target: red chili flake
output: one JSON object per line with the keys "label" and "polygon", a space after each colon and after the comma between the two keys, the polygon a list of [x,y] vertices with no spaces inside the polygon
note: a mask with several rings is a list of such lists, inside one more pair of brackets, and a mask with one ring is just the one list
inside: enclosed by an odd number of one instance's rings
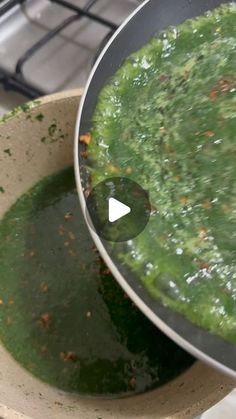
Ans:
{"label": "red chili flake", "polygon": [[91,141],[92,138],[90,133],[87,133],[80,136],[80,143],[82,143],[86,145],[88,145],[92,142]]}
{"label": "red chili flake", "polygon": [[48,285],[44,282],[43,281],[40,285],[40,290],[43,292],[47,292],[48,290]]}
{"label": "red chili flake", "polygon": [[153,205],[152,205],[146,209],[150,210],[150,214],[151,216],[157,214],[157,210],[158,211],[156,207]]}
{"label": "red chili flake", "polygon": [[199,230],[199,238],[201,239],[205,239],[207,237],[208,233],[208,229],[204,226],[202,226]]}
{"label": "red chili flake", "polygon": [[226,93],[230,91],[236,84],[236,80],[232,78],[227,78],[229,79],[221,79],[213,89],[210,93],[209,97],[210,95],[211,100],[216,100],[220,93]]}
{"label": "red chili flake", "polygon": [[49,313],[45,313],[41,315],[40,318],[41,324],[44,326],[42,327],[48,328],[49,325],[51,320],[51,315],[50,317]]}
{"label": "red chili flake", "polygon": [[208,270],[210,269],[210,265],[206,262],[202,260],[198,259],[197,261],[196,259],[196,262],[200,269]]}
{"label": "red chili flake", "polygon": [[[71,212],[67,212],[64,216],[64,219],[67,221],[72,219],[73,218],[73,214]],[[62,225],[63,229],[64,229],[64,228]]]}
{"label": "red chili flake", "polygon": [[180,182],[181,180],[181,176],[178,175],[174,177],[175,181]]}
{"label": "red chili flake", "polygon": [[210,92],[209,96],[212,101],[213,101],[217,100],[218,96],[218,91],[214,89]]}
{"label": "red chili flake", "polygon": [[188,197],[186,196],[182,196],[180,199],[180,203],[183,205],[187,205],[189,201]]}
{"label": "red chili flake", "polygon": [[61,223],[58,228],[58,232],[59,236],[64,236],[65,232],[65,228]]}
{"label": "red chili flake", "polygon": [[208,138],[211,138],[215,136],[215,133],[212,131],[206,131],[205,134]]}
{"label": "red chili flake", "polygon": [[68,235],[71,241],[72,239],[72,241],[76,240],[76,236],[71,232],[69,232]]}
{"label": "red chili flake", "polygon": [[205,209],[211,209],[212,207],[212,205],[210,201],[208,200],[206,201],[202,204],[202,207]]}
{"label": "red chili flake", "polygon": [[163,74],[161,76],[160,74],[159,80],[162,82],[166,81],[168,78],[169,77]]}
{"label": "red chili flake", "polygon": [[167,241],[168,239],[168,235],[163,234],[160,236],[160,240],[163,241]]}
{"label": "red chili flake", "polygon": [[[160,133],[163,134],[167,134],[168,132],[168,131],[164,126],[160,128]],[[168,152],[169,148],[169,146],[167,143],[165,146],[166,151]]]}
{"label": "red chili flake", "polygon": [[88,152],[86,151],[81,151],[80,154],[81,158],[86,159],[88,158]]}
{"label": "red chili flake", "polygon": [[70,256],[76,257],[74,256],[76,256],[76,252],[74,250],[70,249],[69,252]]}
{"label": "red chili flake", "polygon": [[78,359],[78,357],[75,352],[67,351],[69,352],[60,352],[60,358],[65,362],[76,362]]}
{"label": "red chili flake", "polygon": [[203,262],[201,263],[200,264],[200,268],[202,269],[209,270],[210,269],[210,265],[208,263],[204,262]]}
{"label": "red chili flake", "polygon": [[221,79],[219,82],[219,88],[222,93],[226,93],[232,89],[236,83],[236,81],[232,79]]}

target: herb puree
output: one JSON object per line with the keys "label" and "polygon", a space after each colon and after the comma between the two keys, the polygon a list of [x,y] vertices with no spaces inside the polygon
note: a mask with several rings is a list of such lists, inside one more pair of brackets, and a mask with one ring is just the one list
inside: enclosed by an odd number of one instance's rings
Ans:
{"label": "herb puree", "polygon": [[111,176],[128,176],[150,192],[150,198],[153,209],[149,224],[139,236],[129,241],[124,252],[120,252],[120,259],[137,274],[152,296],[198,325],[236,343],[236,138],[236,2],[222,6],[200,17],[186,21],[177,27],[171,27],[153,39],[139,51],[130,56],[101,92],[94,114],[90,141],[87,141],[91,176],[93,185]]}

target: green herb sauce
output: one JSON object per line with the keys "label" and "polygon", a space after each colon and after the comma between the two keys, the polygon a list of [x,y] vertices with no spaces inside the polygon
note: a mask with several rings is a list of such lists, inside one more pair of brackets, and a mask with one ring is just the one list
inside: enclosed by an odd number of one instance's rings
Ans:
{"label": "green herb sauce", "polygon": [[128,243],[128,251],[121,252],[120,259],[138,275],[153,297],[187,317],[191,322],[222,336],[229,341],[236,342],[236,167],[235,163],[236,147],[236,3],[234,2],[216,9],[198,18],[187,21],[177,27],[171,27],[153,39],[142,49],[128,58],[124,64],[101,93],[93,119],[92,138],[88,150],[91,161],[91,176],[93,185],[111,176],[129,176],[149,192],[153,210],[150,221],[144,232]]}
{"label": "green herb sauce", "polygon": [[28,193],[20,198],[0,223],[0,337],[3,343],[16,360],[37,377],[64,390],[88,395],[109,397],[133,395],[162,385],[175,377],[191,365],[195,361],[161,333],[143,316],[122,291],[100,258],[88,233],[80,208],[74,181],[72,168],[43,180]]}

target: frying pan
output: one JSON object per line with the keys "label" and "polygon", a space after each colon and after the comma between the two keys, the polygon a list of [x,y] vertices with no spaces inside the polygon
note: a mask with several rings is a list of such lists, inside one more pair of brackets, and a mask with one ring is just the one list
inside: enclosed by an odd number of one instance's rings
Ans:
{"label": "frying pan", "polygon": [[[75,142],[75,164],[76,178],[79,196],[83,211],[86,218],[85,185],[88,181],[86,166],[86,162],[80,155],[79,135],[91,130],[91,120],[97,101],[99,93],[103,87],[118,69],[129,55],[143,46],[158,32],[171,25],[177,25],[190,18],[198,16],[221,5],[223,1],[219,0],[147,0],[127,19],[114,35],[97,61],[87,84],[81,103],[78,115]],[[120,263],[110,249],[107,242],[100,239],[88,223],[90,232],[103,258],[121,286],[134,302],[152,322],[179,345],[196,357],[236,379],[236,346],[211,333],[196,326],[179,314],[164,306],[152,298],[136,276],[132,273],[128,267]]]}

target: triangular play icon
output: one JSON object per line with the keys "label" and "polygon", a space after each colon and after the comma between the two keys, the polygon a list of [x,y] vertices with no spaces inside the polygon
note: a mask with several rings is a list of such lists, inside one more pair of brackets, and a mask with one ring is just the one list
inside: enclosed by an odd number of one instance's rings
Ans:
{"label": "triangular play icon", "polygon": [[120,219],[125,216],[131,212],[131,208],[114,198],[110,198],[109,201],[109,209],[108,213],[109,217],[109,222],[113,223],[114,222]]}

